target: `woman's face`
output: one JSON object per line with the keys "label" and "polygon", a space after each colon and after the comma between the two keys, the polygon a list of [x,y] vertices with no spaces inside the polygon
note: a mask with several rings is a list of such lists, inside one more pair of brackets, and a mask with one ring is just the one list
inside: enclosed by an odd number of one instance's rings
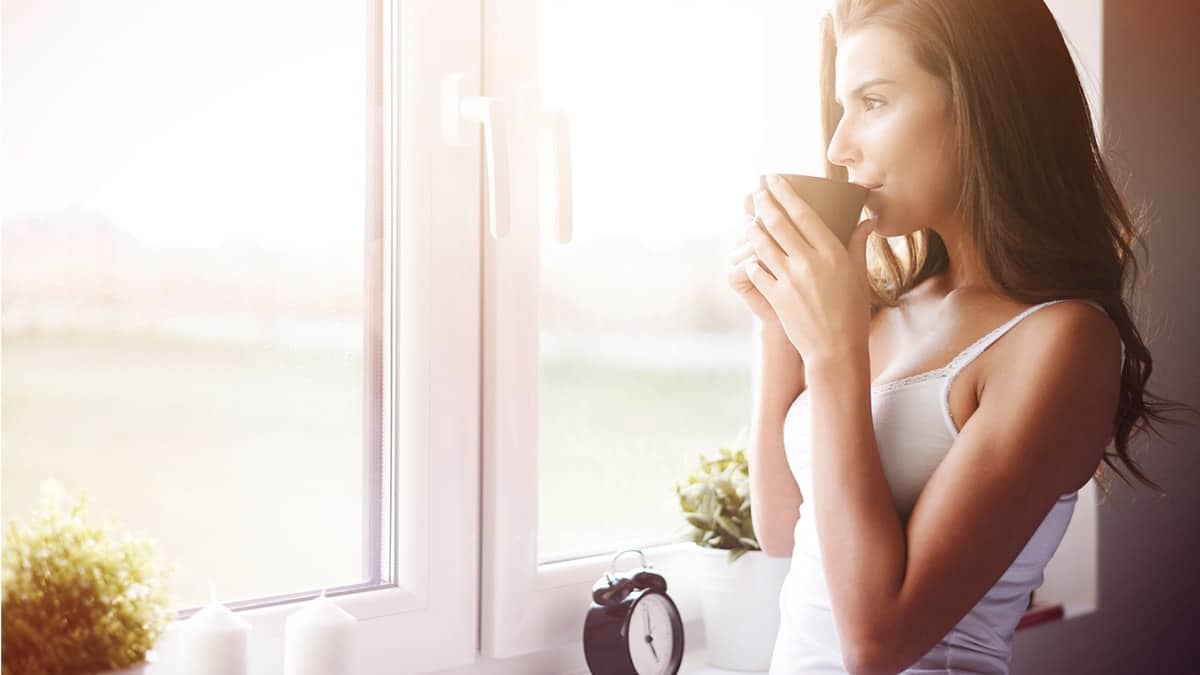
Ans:
{"label": "woman's face", "polygon": [[959,179],[954,168],[953,132],[946,90],[942,82],[916,64],[902,35],[887,28],[867,27],[843,36],[837,47],[835,92],[844,112],[828,148],[827,157],[830,162],[847,168],[850,181],[873,188],[866,207],[878,220],[873,230],[884,236],[900,236],[929,226],[940,231],[948,226],[958,194]]}

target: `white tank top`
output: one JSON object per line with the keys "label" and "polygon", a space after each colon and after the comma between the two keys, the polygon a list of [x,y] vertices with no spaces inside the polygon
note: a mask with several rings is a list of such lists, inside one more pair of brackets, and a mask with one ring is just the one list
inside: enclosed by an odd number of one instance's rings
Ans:
{"label": "white tank top", "polygon": [[[1043,307],[1065,301],[1055,300],[1030,307],[963,350],[943,368],[872,386],[871,395],[874,427],[884,471],[901,521],[907,522],[919,493],[958,435],[958,428],[951,416],[948,400],[950,386],[961,370],[1026,316]],[[810,409],[806,390],[792,403],[784,422],[784,443],[789,466],[805,499],[799,510],[792,561],[780,594],[781,621],[769,675],[829,675],[846,673],[824,576],[812,509]],[[1014,631],[1028,604],[1030,593],[1042,584],[1044,568],[1056,550],[1071,520],[1078,492],[1062,495],[1010,567],[970,612],[927,654],[903,673],[918,675],[981,673],[1007,674]],[[1100,304],[1084,300],[1102,310]]]}

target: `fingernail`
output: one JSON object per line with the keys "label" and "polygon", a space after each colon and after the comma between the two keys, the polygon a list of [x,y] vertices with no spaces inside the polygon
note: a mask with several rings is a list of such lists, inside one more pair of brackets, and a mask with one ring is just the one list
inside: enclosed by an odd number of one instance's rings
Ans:
{"label": "fingernail", "polygon": [[773,184],[777,184],[781,182],[781,178],[775,174],[771,174],[766,177],[768,181]]}

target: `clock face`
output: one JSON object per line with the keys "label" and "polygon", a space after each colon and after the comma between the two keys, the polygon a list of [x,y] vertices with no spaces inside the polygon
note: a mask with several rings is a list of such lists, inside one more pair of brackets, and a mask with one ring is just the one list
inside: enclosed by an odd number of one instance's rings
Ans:
{"label": "clock face", "polygon": [[674,653],[676,638],[672,618],[676,615],[675,610],[668,599],[661,594],[650,592],[644,594],[638,599],[631,612],[628,635],[628,651],[637,675],[670,675],[674,673],[677,659]]}

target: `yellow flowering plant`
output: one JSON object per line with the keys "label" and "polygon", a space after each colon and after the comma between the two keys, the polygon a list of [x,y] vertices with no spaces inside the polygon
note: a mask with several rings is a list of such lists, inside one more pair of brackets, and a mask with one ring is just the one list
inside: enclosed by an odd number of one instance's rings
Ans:
{"label": "yellow flowering plant", "polygon": [[41,508],[27,525],[10,520],[4,532],[0,642],[3,675],[82,675],[145,664],[172,617],[166,577],[174,570],[161,564],[154,543],[125,534],[118,540],[109,526],[88,523],[86,497],[82,495],[68,510],[63,508],[64,490],[52,479],[41,486]]}

